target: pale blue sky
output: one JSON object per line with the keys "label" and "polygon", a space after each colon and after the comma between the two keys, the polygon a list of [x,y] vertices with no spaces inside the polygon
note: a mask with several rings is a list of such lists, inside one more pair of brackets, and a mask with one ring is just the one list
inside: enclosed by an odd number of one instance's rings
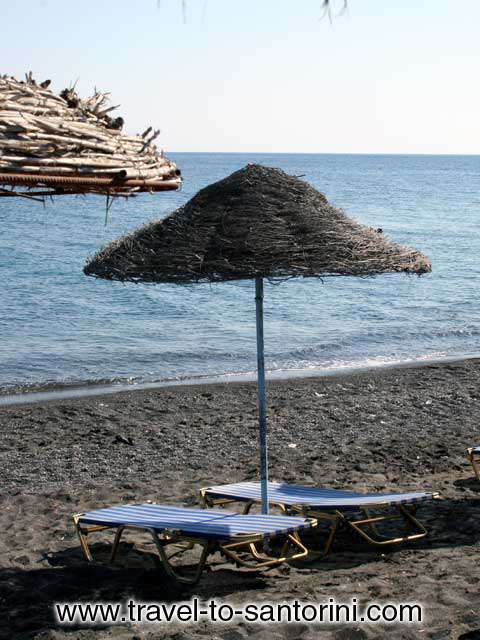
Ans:
{"label": "pale blue sky", "polygon": [[3,29],[0,44],[0,72],[20,77],[30,68],[38,79],[51,78],[57,90],[77,80],[81,94],[89,93],[94,86],[110,91],[131,132],[140,131],[152,124],[163,130],[158,144],[168,151],[346,152],[361,153],[480,153],[480,37],[480,0],[349,0],[349,13],[333,21],[321,20],[321,0],[187,0],[186,24],[182,17],[182,0],[86,0],[80,3],[67,0],[0,0]]}

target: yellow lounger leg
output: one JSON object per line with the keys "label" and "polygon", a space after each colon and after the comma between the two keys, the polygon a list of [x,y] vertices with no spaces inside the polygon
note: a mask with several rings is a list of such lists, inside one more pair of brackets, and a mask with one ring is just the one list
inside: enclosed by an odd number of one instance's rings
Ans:
{"label": "yellow lounger leg", "polygon": [[[294,560],[302,558],[308,555],[308,550],[302,542],[296,533],[286,534],[286,541],[282,546],[279,557],[268,557],[258,552],[255,543],[250,540],[234,542],[220,545],[220,549],[224,555],[240,566],[256,570],[270,567]],[[253,563],[238,556],[243,551],[249,552],[257,561]],[[293,548],[293,552],[288,556],[288,549],[289,545]]]}
{"label": "yellow lounger leg", "polygon": [[[393,544],[398,544],[419,539],[427,536],[427,530],[404,505],[397,506],[398,515],[383,515],[371,517],[369,516],[361,520],[352,520],[346,519],[346,523],[358,534],[368,542],[375,546],[383,546]],[[391,537],[381,535],[377,533],[376,524],[392,520],[398,520],[399,517],[403,518],[405,525],[405,533],[403,536]],[[363,527],[369,528],[373,532],[373,536],[368,534]],[[414,533],[407,533],[409,528]]]}
{"label": "yellow lounger leg", "polygon": [[159,556],[167,574],[175,580],[180,583],[192,585],[196,584],[199,580],[206,563],[209,554],[214,551],[214,546],[211,542],[199,543],[198,544],[203,547],[201,556],[193,574],[190,576],[186,576],[179,573],[172,565],[169,558],[166,553],[165,547],[173,542],[169,541],[161,540],[155,530],[149,529],[157,549]]}
{"label": "yellow lounger leg", "polygon": [[116,556],[121,537],[125,528],[126,527],[120,526],[117,530],[115,536],[111,552],[110,561],[112,564],[115,560]]}
{"label": "yellow lounger leg", "polygon": [[[476,479],[480,481],[480,464],[475,455],[474,451],[472,448],[468,449],[468,457],[474,471],[476,478]],[[478,457],[480,461],[480,454]]]}
{"label": "yellow lounger leg", "polygon": [[94,560],[92,556],[88,545],[87,538],[88,532],[83,530],[79,523],[79,519],[78,516],[73,516],[73,520],[76,531],[79,538],[80,543],[84,558],[90,562]]}

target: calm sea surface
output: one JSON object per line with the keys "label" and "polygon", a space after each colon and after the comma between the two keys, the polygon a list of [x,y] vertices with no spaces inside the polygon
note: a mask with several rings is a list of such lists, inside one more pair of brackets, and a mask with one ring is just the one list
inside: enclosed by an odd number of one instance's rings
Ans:
{"label": "calm sea surface", "polygon": [[267,366],[270,371],[303,370],[320,371],[480,354],[480,157],[264,154],[171,154],[182,169],[185,182],[182,192],[115,201],[105,228],[103,197],[60,197],[46,207],[26,200],[0,198],[0,387],[106,380],[144,382],[250,372],[255,368],[254,282],[184,287],[169,285],[125,285],[90,279],[82,274],[84,259],[101,245],[155,217],[162,217],[186,201],[200,188],[253,161],[301,175],[326,195],[330,201],[363,223],[382,228],[392,239],[419,248],[432,259],[433,274],[420,278],[395,275],[366,280],[352,278],[293,280],[277,286],[266,285],[265,320]]}

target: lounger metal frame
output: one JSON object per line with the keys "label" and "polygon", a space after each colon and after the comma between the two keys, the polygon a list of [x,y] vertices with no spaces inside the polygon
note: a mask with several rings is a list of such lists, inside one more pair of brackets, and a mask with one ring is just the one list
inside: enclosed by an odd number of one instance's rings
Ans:
{"label": "lounger metal frame", "polygon": [[[373,546],[380,547],[408,542],[420,539],[426,536],[428,532],[424,526],[415,516],[417,508],[417,504],[371,504],[368,508],[359,506],[358,509],[342,511],[338,509],[327,510],[305,505],[288,505],[283,502],[270,502],[270,506],[279,508],[286,515],[301,516],[331,523],[325,545],[321,554],[326,555],[330,552],[338,532],[342,529],[349,528]],[[209,488],[204,488],[199,491],[202,507],[216,507],[239,502],[244,503],[243,514],[248,514],[254,504],[260,504],[258,499],[242,499],[241,497],[217,498],[208,495]],[[378,529],[379,525],[389,521],[402,521],[404,526],[404,535],[393,537],[383,535]],[[372,511],[387,509],[394,509],[396,513],[390,513],[382,515],[372,514]],[[432,494],[432,498],[438,498],[438,494]],[[310,549],[308,553],[316,553]],[[359,513],[363,516],[359,518],[357,517]]]}
{"label": "lounger metal frame", "polygon": [[[157,530],[156,528],[129,524],[114,526],[85,524],[80,522],[83,513],[73,515],[73,521],[80,543],[84,558],[90,562],[94,560],[87,539],[88,534],[104,531],[110,529],[116,529],[110,556],[111,564],[115,561],[122,534],[128,529],[144,531],[150,534],[156,547],[161,562],[167,574],[178,583],[193,585],[198,582],[205,567],[209,555],[218,551],[238,566],[256,570],[264,569],[307,556],[308,550],[302,541],[297,531],[291,531],[287,533],[272,534],[270,538],[279,537],[285,537],[278,556],[267,555],[264,544],[265,538],[262,534],[255,535],[249,534],[233,536],[230,540],[221,541],[186,535],[178,531],[170,529]],[[200,559],[191,575],[186,575],[178,572],[176,567],[171,562],[171,557],[194,547],[196,544],[202,548]],[[166,549],[169,545],[180,545],[180,549],[168,556]],[[317,523],[315,519],[309,518],[308,527],[315,527]],[[244,558],[240,553],[245,553],[253,558],[253,562]],[[262,552],[257,548],[262,545]]]}
{"label": "lounger metal frame", "polygon": [[467,450],[468,458],[471,464],[476,477],[476,479],[480,481],[480,451],[478,447],[472,447]]}

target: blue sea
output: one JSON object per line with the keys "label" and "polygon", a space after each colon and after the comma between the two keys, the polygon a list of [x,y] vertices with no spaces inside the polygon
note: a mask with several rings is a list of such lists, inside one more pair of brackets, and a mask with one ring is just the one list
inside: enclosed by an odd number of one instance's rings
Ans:
{"label": "blue sea", "polygon": [[230,380],[255,370],[255,315],[253,282],[193,286],[120,284],[92,279],[82,275],[84,260],[103,244],[153,218],[161,218],[188,200],[197,190],[251,162],[282,168],[307,180],[325,194],[331,202],[361,222],[382,229],[393,240],[416,247],[431,257],[433,273],[420,278],[393,274],[366,280],[346,278],[291,280],[280,285],[266,284],[265,299],[266,366],[272,375],[291,376],[480,355],[480,157],[471,156],[194,154],[170,153],[183,172],[184,184],[182,191],[115,200],[105,227],[105,199],[95,196],[59,197],[45,205],[27,200],[0,197],[0,387],[64,385],[98,381],[136,384],[219,376]]}

